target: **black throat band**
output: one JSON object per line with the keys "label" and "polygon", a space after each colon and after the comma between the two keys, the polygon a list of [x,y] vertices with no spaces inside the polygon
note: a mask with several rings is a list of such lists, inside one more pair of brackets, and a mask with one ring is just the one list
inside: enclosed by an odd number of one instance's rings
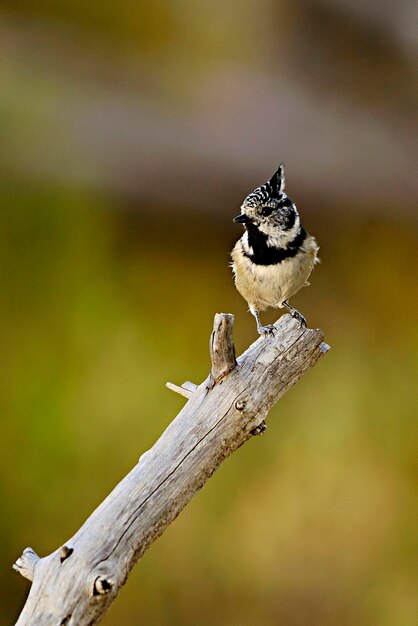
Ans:
{"label": "black throat band", "polygon": [[284,260],[295,256],[306,238],[307,234],[303,227],[301,226],[296,236],[286,247],[282,248],[272,247],[267,245],[267,236],[263,233],[253,224],[248,224],[246,227],[248,234],[248,243],[254,252],[251,254],[243,250],[244,255],[257,265],[272,265],[280,263]]}

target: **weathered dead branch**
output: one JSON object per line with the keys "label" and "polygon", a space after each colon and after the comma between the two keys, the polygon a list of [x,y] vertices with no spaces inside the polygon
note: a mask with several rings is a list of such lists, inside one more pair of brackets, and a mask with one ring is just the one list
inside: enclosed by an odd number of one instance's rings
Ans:
{"label": "weathered dead branch", "polygon": [[131,569],[148,547],[174,519],[219,466],[223,460],[252,436],[264,432],[267,413],[272,406],[328,349],[321,331],[302,328],[298,322],[286,314],[277,322],[275,335],[257,339],[236,362],[232,335],[233,315],[216,314],[210,342],[212,369],[207,379],[198,386],[188,381],[179,387],[168,382],[168,387],[186,397],[187,403],[152,448],[142,455],[137,464],[93,513],[75,535],[49,556],[41,558],[28,547],[13,567],[33,583],[27,601],[17,622],[18,626],[60,626],[91,626],[99,622],[124,583]]}

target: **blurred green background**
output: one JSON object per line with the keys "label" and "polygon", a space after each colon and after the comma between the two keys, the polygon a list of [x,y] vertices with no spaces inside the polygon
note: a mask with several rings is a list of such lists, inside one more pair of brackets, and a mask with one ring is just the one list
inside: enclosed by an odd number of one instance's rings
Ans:
{"label": "blurred green background", "polygon": [[[184,401],[164,388],[165,381],[203,380],[209,371],[208,340],[215,311],[234,312],[237,353],[256,338],[255,323],[234,287],[228,266],[230,249],[242,230],[231,222],[246,194],[270,176],[281,161],[286,163],[288,193],[297,203],[307,229],[319,237],[322,261],[307,288],[292,300],[313,327],[321,327],[333,350],[271,411],[267,434],[248,443],[228,460],[138,564],[103,623],[111,625],[201,626],[409,626],[417,622],[414,489],[416,482],[417,280],[416,151],[412,134],[417,103],[413,83],[417,46],[413,30],[416,3],[348,0],[246,0],[203,3],[189,0],[96,2],[3,0],[0,10],[0,266],[1,404],[0,507],[0,624],[14,623],[30,586],[10,568],[27,544],[45,556],[69,538],[177,414]],[[274,321],[274,311],[262,319]]]}

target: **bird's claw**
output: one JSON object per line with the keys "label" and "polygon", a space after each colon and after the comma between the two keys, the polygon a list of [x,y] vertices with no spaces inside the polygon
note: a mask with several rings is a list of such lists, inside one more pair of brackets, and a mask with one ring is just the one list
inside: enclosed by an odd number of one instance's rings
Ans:
{"label": "bird's claw", "polygon": [[275,331],[276,329],[273,325],[269,324],[264,326],[261,325],[257,327],[258,332],[261,336],[265,337],[270,336],[274,336]]}
{"label": "bird's claw", "polygon": [[291,314],[293,318],[300,322],[301,327],[303,327],[307,328],[307,323],[306,319],[299,311],[295,310],[291,312]]}

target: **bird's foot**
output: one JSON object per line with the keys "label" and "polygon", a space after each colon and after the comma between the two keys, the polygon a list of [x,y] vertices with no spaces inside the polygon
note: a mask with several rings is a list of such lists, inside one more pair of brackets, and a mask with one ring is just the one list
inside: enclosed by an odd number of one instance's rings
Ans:
{"label": "bird's foot", "polygon": [[307,327],[307,323],[306,319],[300,312],[295,309],[291,313],[292,317],[300,322],[301,327]]}
{"label": "bird's foot", "polygon": [[286,301],[283,301],[282,306],[287,309],[287,310],[291,315],[292,317],[300,322],[301,327],[307,327],[307,322],[304,316],[296,309],[292,306]]}
{"label": "bird's foot", "polygon": [[258,333],[263,337],[274,336],[276,329],[273,325],[269,324],[269,325],[262,326],[264,325],[258,325],[257,328]]}
{"label": "bird's foot", "polygon": [[274,334],[276,329],[272,324],[263,326],[260,319],[258,310],[256,309],[251,305],[250,308],[250,312],[254,315],[256,322],[257,326],[257,330],[260,335],[265,337],[270,336],[274,336]]}

